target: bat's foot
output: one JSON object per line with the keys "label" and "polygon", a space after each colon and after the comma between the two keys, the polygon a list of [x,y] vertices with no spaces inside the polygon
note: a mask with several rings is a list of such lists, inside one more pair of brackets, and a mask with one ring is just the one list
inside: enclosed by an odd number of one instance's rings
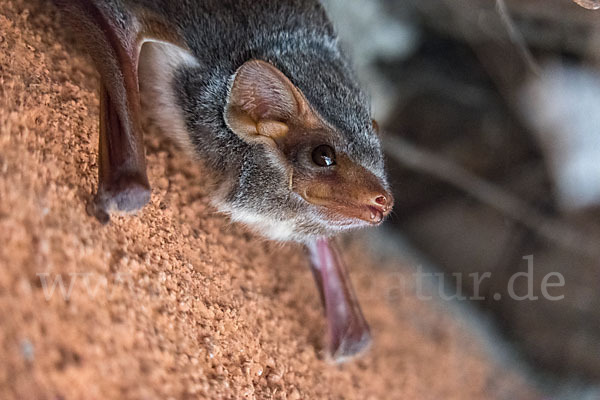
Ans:
{"label": "bat's foot", "polygon": [[151,192],[147,179],[129,175],[120,177],[118,180],[110,185],[101,185],[92,202],[88,203],[87,210],[88,214],[97,218],[103,224],[109,223],[110,218],[110,214],[131,214],[136,212],[149,202],[150,198]]}

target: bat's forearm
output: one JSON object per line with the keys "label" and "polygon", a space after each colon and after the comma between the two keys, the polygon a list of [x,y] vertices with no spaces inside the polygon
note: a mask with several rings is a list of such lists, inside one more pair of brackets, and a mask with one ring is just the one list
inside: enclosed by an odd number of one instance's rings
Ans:
{"label": "bat's forearm", "polygon": [[56,2],[64,13],[65,18],[79,38],[87,47],[100,73],[101,99],[100,106],[99,175],[98,191],[88,210],[102,222],[108,222],[110,212],[135,212],[149,201],[150,195],[149,185],[147,177],[141,125],[141,115],[138,81],[139,24],[136,17],[125,10],[116,10],[104,2],[80,0]]}

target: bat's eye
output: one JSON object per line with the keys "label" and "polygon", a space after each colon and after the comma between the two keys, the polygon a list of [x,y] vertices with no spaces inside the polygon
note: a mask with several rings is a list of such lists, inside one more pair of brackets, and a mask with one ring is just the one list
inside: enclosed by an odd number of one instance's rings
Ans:
{"label": "bat's eye", "polygon": [[327,167],[335,165],[336,161],[335,160],[335,154],[334,150],[331,146],[327,145],[320,145],[314,149],[312,153],[312,159],[315,164],[322,167]]}

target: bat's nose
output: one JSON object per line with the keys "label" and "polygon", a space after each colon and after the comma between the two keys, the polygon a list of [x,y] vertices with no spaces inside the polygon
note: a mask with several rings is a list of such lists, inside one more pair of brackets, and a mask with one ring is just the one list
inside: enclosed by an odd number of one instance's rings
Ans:
{"label": "bat's nose", "polygon": [[384,216],[387,216],[391,210],[393,206],[394,202],[392,195],[386,192],[387,193],[378,194],[372,197],[371,202],[369,205],[384,214]]}
{"label": "bat's nose", "polygon": [[377,196],[373,199],[373,206],[380,208],[383,213],[387,215],[391,210],[393,206],[394,202],[394,200],[391,194],[387,193],[383,194],[381,194]]}
{"label": "bat's nose", "polygon": [[378,224],[390,213],[393,206],[394,201],[392,195],[386,192],[377,194],[371,197],[369,202],[368,207],[370,211],[370,222],[374,224]]}

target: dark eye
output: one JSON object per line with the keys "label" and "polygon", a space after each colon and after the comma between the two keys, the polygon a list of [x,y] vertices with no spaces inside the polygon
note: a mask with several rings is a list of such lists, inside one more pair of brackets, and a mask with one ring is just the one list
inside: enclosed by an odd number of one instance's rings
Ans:
{"label": "dark eye", "polygon": [[313,150],[312,155],[312,159],[315,164],[322,167],[327,167],[335,165],[336,161],[335,160],[335,154],[334,150],[331,146],[327,145],[320,145]]}

